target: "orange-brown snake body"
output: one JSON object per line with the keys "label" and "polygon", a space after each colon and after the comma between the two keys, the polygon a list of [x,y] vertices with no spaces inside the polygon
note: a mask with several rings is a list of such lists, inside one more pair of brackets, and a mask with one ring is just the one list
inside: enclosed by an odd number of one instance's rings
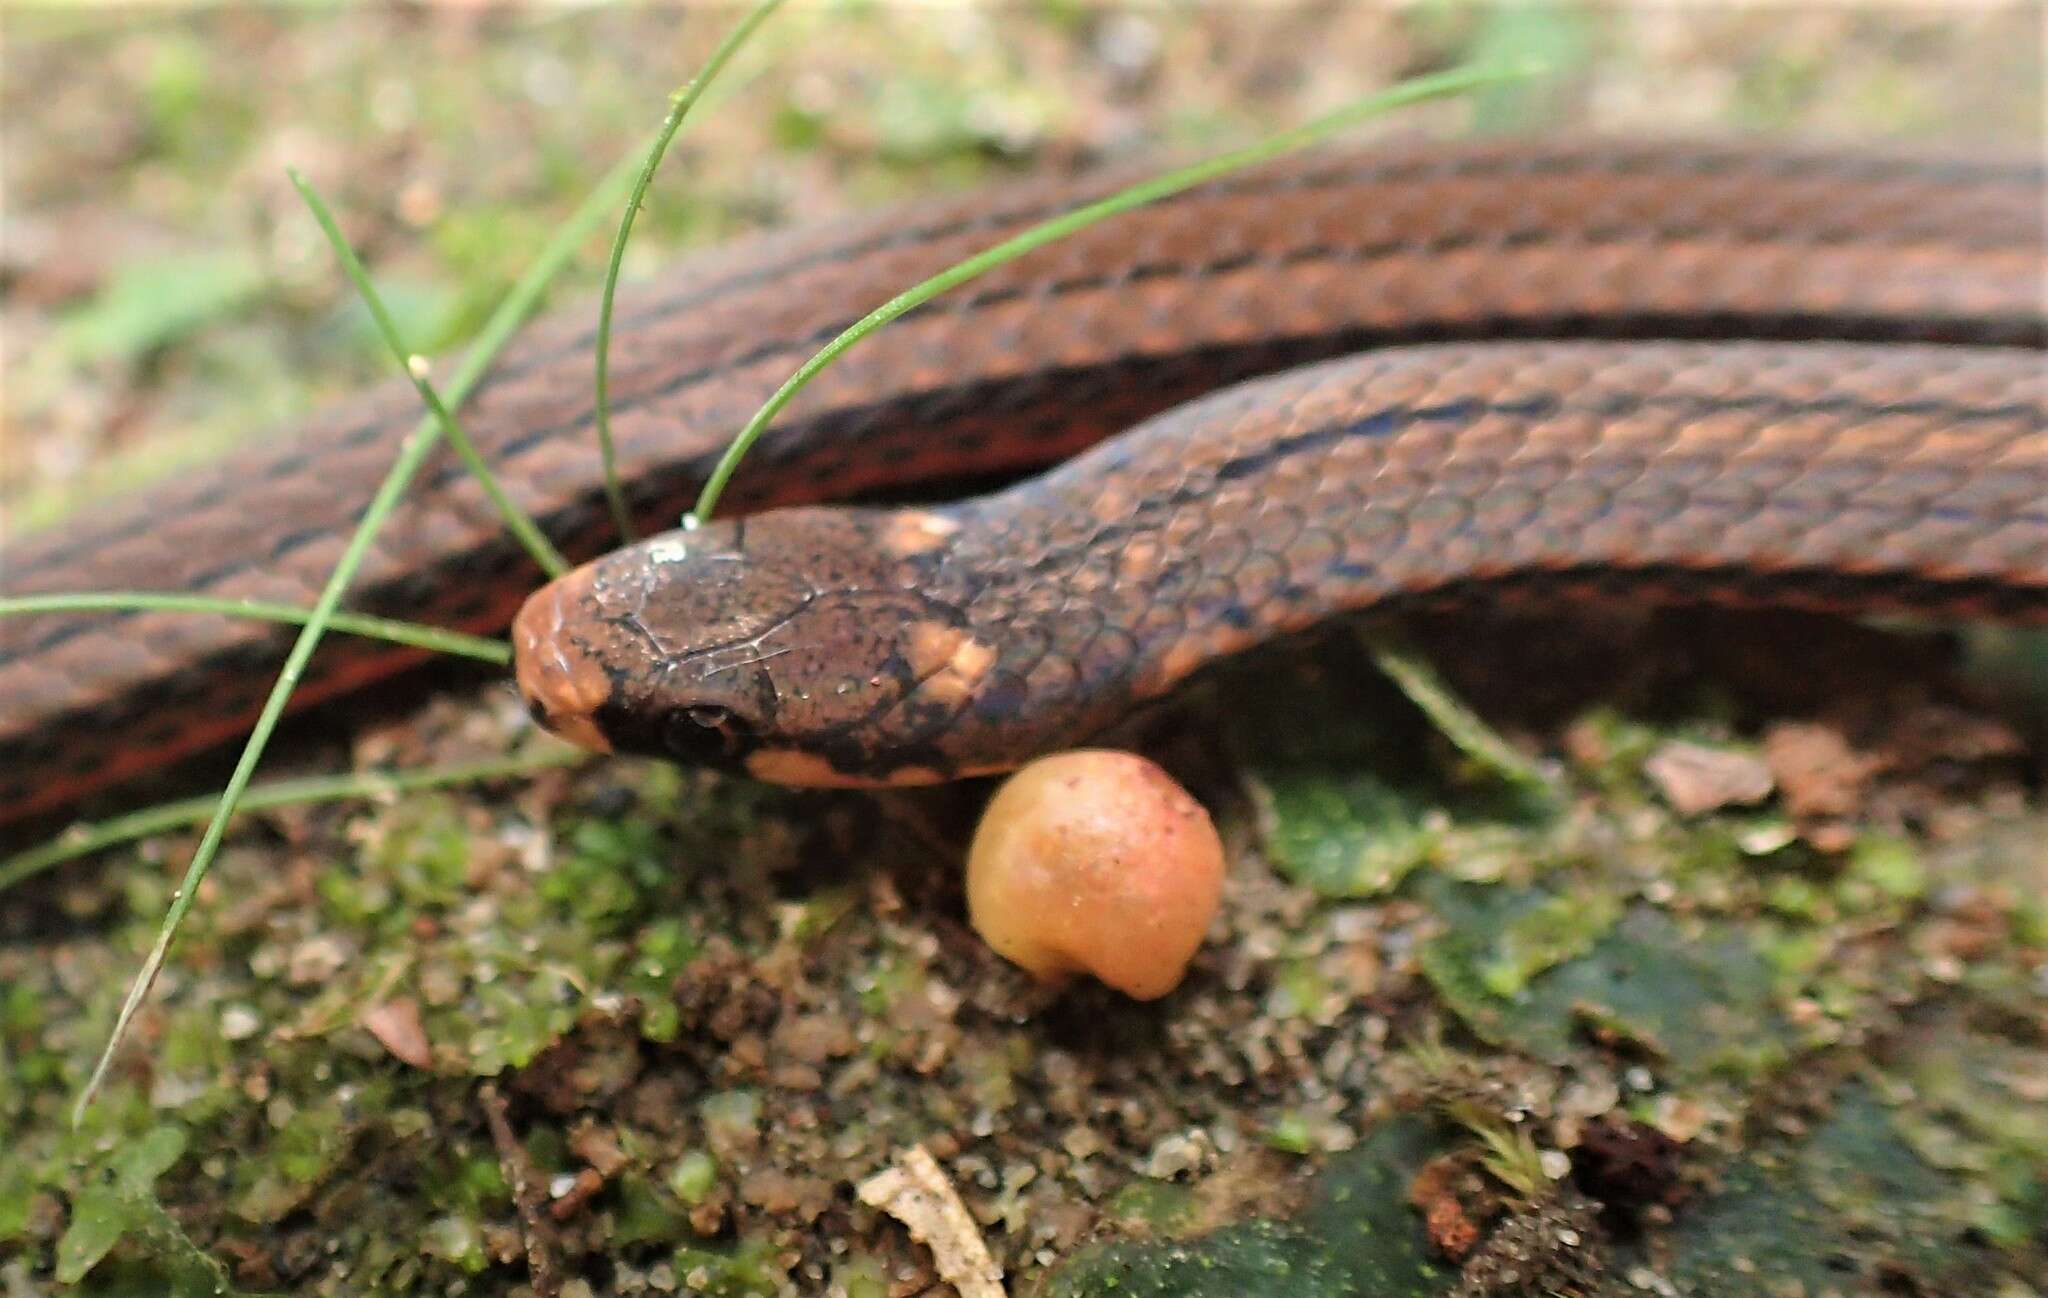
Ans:
{"label": "orange-brown snake body", "polygon": [[[869,564],[927,563],[932,595],[967,621],[898,620],[882,600],[859,625],[903,629],[902,668],[855,708],[729,750],[731,704],[674,694],[666,720],[603,720],[622,747],[706,748],[649,734],[689,708],[720,724],[711,747],[761,775],[826,782],[930,778],[1008,764],[1169,686],[1210,656],[1387,594],[1528,572],[1646,574],[1668,588],[1693,573],[1743,597],[2039,617],[2048,570],[2040,363],[2048,337],[2040,164],[1741,145],[1506,140],[1385,146],[1272,166],[1099,225],[936,301],[855,348],[781,417],[727,498],[735,512],[912,489],[921,482],[1032,471],[1212,389],[1293,366],[1375,350],[1376,357],[1272,381],[1168,419],[1190,449],[1178,467],[1146,449],[1108,450],[994,500],[896,516]],[[672,522],[733,430],[808,353],[889,294],[1055,211],[1112,189],[1121,177],[1025,185],[708,253],[623,299],[613,365],[614,425],[629,496],[643,520]],[[8,548],[0,591],[152,587],[310,603],[418,409],[397,389],[339,409],[223,468],[191,475]],[[289,633],[225,618],[149,613],[0,619],[0,821],[45,812],[234,736],[253,713]],[[505,357],[465,410],[465,423],[518,500],[573,558],[610,546],[591,429],[590,314],[543,324]],[[353,606],[474,630],[503,629],[539,578],[449,455],[389,523],[354,588]],[[318,655],[301,698],[330,697],[416,664],[419,652],[337,639]],[[1020,648],[985,643],[991,617],[1020,622],[1040,619]],[[1516,445],[1548,446],[1583,472],[1546,477]],[[880,669],[851,654],[806,667],[865,682]],[[1390,441],[1333,433],[1376,417],[1412,433]],[[1616,503],[1605,528],[1575,519],[1592,491]],[[1374,553],[1369,529],[1392,519],[1404,545]],[[848,720],[893,711],[902,725],[886,733]],[[684,655],[704,647],[700,627],[676,631]],[[935,519],[929,546],[902,528]],[[742,605],[713,616],[780,618]]]}

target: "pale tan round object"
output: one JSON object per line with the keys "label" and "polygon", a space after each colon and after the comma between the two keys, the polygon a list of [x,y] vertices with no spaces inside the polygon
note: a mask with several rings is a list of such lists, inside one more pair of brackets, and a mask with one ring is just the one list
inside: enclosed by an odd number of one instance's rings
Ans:
{"label": "pale tan round object", "polygon": [[1157,764],[1127,752],[1076,749],[1040,759],[1019,770],[999,789],[984,813],[970,849],[967,886],[971,921],[992,949],[1044,981],[1061,982],[1084,971],[1135,999],[1161,998],[1179,984],[1219,905],[1224,868],[1222,844],[1205,809]]}

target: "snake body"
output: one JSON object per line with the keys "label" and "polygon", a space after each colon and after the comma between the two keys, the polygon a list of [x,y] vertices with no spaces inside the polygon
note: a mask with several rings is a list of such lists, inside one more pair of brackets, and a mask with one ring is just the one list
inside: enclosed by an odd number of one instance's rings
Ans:
{"label": "snake body", "polygon": [[[849,353],[780,418],[726,499],[745,513],[1037,469],[1214,389],[1305,364],[1386,349],[1247,386],[1162,418],[1049,476],[960,506],[901,511],[783,512],[626,552],[537,600],[517,635],[529,695],[554,724],[591,742],[717,757],[772,778],[829,783],[934,778],[1012,764],[1160,691],[1218,652],[1390,594],[1514,576],[1647,582],[1664,591],[2039,618],[2048,570],[2041,349],[2048,344],[2041,164],[1729,145],[1508,141],[1387,146],[1272,166],[1094,227],[917,311]],[[613,364],[614,427],[630,501],[643,519],[672,519],[691,499],[726,437],[803,356],[888,294],[1041,218],[1124,183],[1114,176],[1020,186],[709,253],[623,300]],[[137,613],[0,619],[0,822],[52,809],[235,735],[253,713],[286,637],[227,618]],[[334,412],[244,458],[7,547],[6,593],[146,586],[309,603],[417,410],[396,388]],[[590,426],[589,313],[536,328],[471,399],[464,422],[520,502],[573,558],[596,556],[609,541]],[[351,604],[477,631],[505,627],[537,579],[452,456],[434,464],[372,552]],[[323,648],[299,697],[308,702],[376,682],[417,662],[419,652],[355,641]],[[794,645],[776,639],[848,593],[861,596]]]}
{"label": "snake body", "polygon": [[1332,616],[1408,596],[1528,579],[1678,600],[1730,599],[1850,610],[1897,609],[2027,621],[2048,619],[2048,378],[2037,355],[1999,349],[1855,344],[1542,342],[1412,347],[1330,361],[1238,386],[1163,415],[1046,475],[990,496],[936,509],[793,508],[653,539],[607,556],[538,592],[515,624],[521,684],[538,717],[595,748],[658,754],[802,785],[918,784],[1007,769],[1025,758],[1077,745],[1206,664]]}

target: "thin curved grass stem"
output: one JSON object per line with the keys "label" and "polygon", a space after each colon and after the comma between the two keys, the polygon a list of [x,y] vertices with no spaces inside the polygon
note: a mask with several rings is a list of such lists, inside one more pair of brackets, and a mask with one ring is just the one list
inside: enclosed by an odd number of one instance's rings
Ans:
{"label": "thin curved grass stem", "polygon": [[647,154],[620,221],[603,284],[595,341],[594,402],[595,426],[602,462],[605,494],[623,542],[629,543],[637,537],[617,474],[615,448],[609,424],[609,349],[616,288],[630,234],[663,156],[682,123],[707,88],[752,33],[783,1],[762,0],[734,26],[695,78],[672,97],[671,106]]}
{"label": "thin curved grass stem", "polygon": [[[72,1116],[75,1127],[99,1091],[136,1014],[159,976],[175,934],[221,843],[227,823],[246,788],[303,670],[378,530],[438,441],[440,424],[426,418],[408,436],[395,463],[373,499],[311,612],[247,741],[141,970],[133,982],[92,1072],[75,1103]],[[632,172],[624,162],[610,173],[555,235],[498,309],[456,370],[449,399],[459,404],[481,377],[500,348],[537,305],[545,289],[600,218],[612,208]]]}
{"label": "thin curved grass stem", "polygon": [[733,472],[773,419],[827,365],[874,330],[942,294],[1020,256],[1102,220],[1170,196],[1235,171],[1301,149],[1338,130],[1398,108],[1534,74],[1534,67],[1466,67],[1415,78],[1353,103],[1306,124],[1276,134],[1254,144],[1164,174],[1048,220],[963,261],[887,301],[825,345],[784,382],[742,428],[714,468],[684,526],[689,528],[709,519]]}
{"label": "thin curved grass stem", "polygon": [[360,260],[348,244],[326,204],[299,171],[287,167],[288,176],[326,234],[388,347],[431,413],[433,419],[497,509],[506,525],[550,578],[567,572],[569,565],[534,522],[508,496],[427,377],[426,361],[408,349]]}
{"label": "thin curved grass stem", "polygon": [[[100,591],[0,598],[0,616],[46,613],[144,610],[217,614],[303,626],[313,611],[304,607],[256,600],[211,597],[178,592],[134,591]],[[399,620],[337,610],[327,623],[332,630],[505,666],[511,663],[511,647],[502,641]]]}
{"label": "thin curved grass stem", "polygon": [[[277,781],[250,787],[235,809],[239,813],[314,802],[367,799],[533,774],[542,770],[579,764],[594,757],[583,750],[552,744],[544,751],[471,764],[388,773],[368,772]],[[115,845],[205,822],[217,809],[218,799],[207,795],[156,805],[96,823],[79,825],[50,841],[0,861],[0,892],[53,867]]]}

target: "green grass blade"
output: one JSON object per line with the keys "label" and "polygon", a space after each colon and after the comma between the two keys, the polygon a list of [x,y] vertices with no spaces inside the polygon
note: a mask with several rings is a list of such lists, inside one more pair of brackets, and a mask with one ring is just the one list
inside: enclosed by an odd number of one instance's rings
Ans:
{"label": "green grass blade", "polygon": [[[174,592],[136,591],[103,591],[0,598],[0,616],[40,613],[112,611],[154,611],[208,613],[303,625],[310,619],[312,610],[298,606],[246,599],[222,598]],[[468,657],[499,666],[511,665],[511,650],[506,642],[409,622],[338,610],[328,621],[329,629],[453,655]]]}
{"label": "green grass blade", "polygon": [[417,390],[444,435],[487,494],[510,530],[551,578],[569,570],[567,562],[526,514],[512,502],[428,379],[425,359],[408,350],[362,263],[347,242],[322,198],[295,168],[286,167],[287,174],[326,235],[397,362]]}
{"label": "green grass blade", "polygon": [[1405,106],[1531,75],[1535,68],[1472,67],[1415,78],[1355,102],[1311,122],[1274,135],[1252,145],[1159,176],[1046,221],[961,262],[884,303],[819,350],[782,385],[743,427],[711,473],[690,515],[684,521],[686,527],[707,520],[741,460],[777,414],[827,365],[871,332],[937,296],[1015,258],[1100,221],[1207,182],[1234,171],[1299,150],[1340,129]]}
{"label": "green grass blade", "polygon": [[1519,752],[1464,703],[1425,659],[1388,640],[1368,637],[1363,643],[1377,666],[1460,752],[1492,775],[1541,799],[1555,796],[1556,786],[1539,765]]}
{"label": "green grass blade", "polygon": [[79,1098],[73,1117],[75,1126],[97,1092],[121,1040],[161,970],[173,937],[218,849],[226,827],[299,680],[346,587],[363,560],[376,533],[439,440],[431,422],[408,435],[399,458],[377,492],[294,645],[237,762],[181,887],[176,891],[156,941],[119,1012],[110,1039]]}
{"label": "green grass blade", "polygon": [[783,1],[762,0],[734,26],[695,78],[672,98],[670,110],[652,143],[624,211],[612,249],[603,287],[595,341],[594,412],[604,476],[604,490],[623,542],[635,540],[635,532],[617,475],[615,449],[610,429],[608,400],[609,348],[616,287],[632,228],[663,156],[682,123],[707,88],[753,32]]}
{"label": "green grass blade", "polygon": [[[593,754],[565,745],[549,745],[546,749],[509,758],[459,765],[388,773],[366,772],[278,781],[250,787],[235,807],[238,813],[316,802],[366,799],[529,775],[544,770],[595,760]],[[93,824],[79,825],[48,842],[0,861],[0,892],[55,866],[115,845],[206,822],[219,806],[217,797],[206,795],[150,807]]]}
{"label": "green grass blade", "polygon": [[[304,626],[252,731],[150,952],[129,991],[96,1065],[74,1106],[73,1121],[76,1126],[98,1092],[135,1015],[159,975],[176,932],[218,849],[228,820],[243,794],[303,669],[377,531],[438,440],[439,423],[426,418],[410,434],[399,457],[369,507]],[[496,352],[537,305],[546,286],[621,194],[632,171],[622,162],[565,223],[494,314],[457,369],[449,398],[458,403],[484,374]]]}

